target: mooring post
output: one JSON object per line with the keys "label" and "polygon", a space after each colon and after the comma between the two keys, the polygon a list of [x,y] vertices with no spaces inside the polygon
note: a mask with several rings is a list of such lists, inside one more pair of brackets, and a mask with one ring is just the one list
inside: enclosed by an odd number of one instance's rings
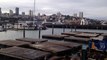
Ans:
{"label": "mooring post", "polygon": [[71,30],[72,33],[72,26],[70,26]]}
{"label": "mooring post", "polygon": [[54,22],[52,25],[52,36],[54,33]]}
{"label": "mooring post", "polygon": [[65,32],[65,25],[63,25],[63,32]]}
{"label": "mooring post", "polygon": [[23,38],[25,38],[25,26],[23,26]]}
{"label": "mooring post", "polygon": [[76,26],[74,27],[75,29],[75,33],[76,31]]}
{"label": "mooring post", "polygon": [[41,27],[39,27],[39,40],[41,36]]}

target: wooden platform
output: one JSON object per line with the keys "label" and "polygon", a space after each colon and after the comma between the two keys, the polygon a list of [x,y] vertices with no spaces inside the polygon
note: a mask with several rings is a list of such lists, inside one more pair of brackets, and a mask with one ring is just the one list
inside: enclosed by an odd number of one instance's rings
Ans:
{"label": "wooden platform", "polygon": [[2,40],[4,41],[0,41],[0,48],[3,48],[15,46],[25,46],[31,44],[27,42],[18,41],[14,40]]}
{"label": "wooden platform", "polygon": [[80,34],[82,32],[65,32],[60,34],[65,35],[75,36],[76,34]]}
{"label": "wooden platform", "polygon": [[39,43],[49,41],[45,39],[39,39],[27,38],[20,38],[15,40],[22,41],[33,43]]}
{"label": "wooden platform", "polygon": [[57,55],[66,55],[71,52],[68,52],[72,49],[70,48],[59,45],[50,43],[51,42],[43,42],[45,43],[36,44],[32,44],[31,47],[37,49],[39,49],[44,51],[51,52],[54,56],[54,54]]}
{"label": "wooden platform", "polygon": [[98,34],[94,34],[84,33],[80,33],[82,34],[77,34],[74,36],[79,37],[87,38],[96,37],[100,35]]}
{"label": "wooden platform", "polygon": [[63,40],[65,38],[63,37],[68,37],[68,35],[42,35],[42,38],[52,39]]}
{"label": "wooden platform", "polygon": [[0,60],[46,60],[44,58],[49,55],[49,53],[37,50],[30,49],[18,47],[9,47],[11,48],[1,49],[0,52]]}
{"label": "wooden platform", "polygon": [[63,41],[51,40],[53,41],[48,41],[52,44],[54,44],[66,47],[71,48],[72,52],[72,53],[79,52],[77,51],[81,50],[82,44],[78,43],[71,42]]}
{"label": "wooden platform", "polygon": [[88,44],[88,42],[90,39],[91,38],[87,38],[77,37],[71,36],[69,37],[65,37],[64,39],[65,41],[69,41],[73,42],[80,43]]}
{"label": "wooden platform", "polygon": [[[66,35],[75,36],[75,35],[78,36],[78,35],[81,37],[85,37],[82,35],[90,36],[94,37],[92,36],[96,37],[94,36],[98,36],[102,34],[104,33],[102,33],[90,32],[83,32],[78,31],[74,32],[65,32],[60,34]],[[81,35],[82,36],[80,36],[80,35]]]}
{"label": "wooden platform", "polygon": [[78,32],[84,33],[95,34],[99,34],[100,35],[104,33],[96,32],[85,32],[81,31],[83,32],[79,31],[75,31]]}
{"label": "wooden platform", "polygon": [[48,42],[50,42],[50,43],[63,46],[71,48],[79,47],[83,45],[81,44],[72,42],[62,41],[53,40]]}

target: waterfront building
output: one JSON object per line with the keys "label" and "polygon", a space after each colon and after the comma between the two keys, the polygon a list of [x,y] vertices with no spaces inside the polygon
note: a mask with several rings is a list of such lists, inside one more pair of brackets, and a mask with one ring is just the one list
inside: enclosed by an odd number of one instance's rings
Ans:
{"label": "waterfront building", "polygon": [[11,10],[10,9],[9,14],[10,16],[14,15],[13,11]]}
{"label": "waterfront building", "polygon": [[83,12],[79,12],[79,17],[82,18],[83,18]]}
{"label": "waterfront building", "polygon": [[18,17],[19,13],[19,9],[20,8],[16,7],[15,12],[15,13]]}
{"label": "waterfront building", "polygon": [[80,25],[88,25],[88,21],[85,19],[81,19]]}

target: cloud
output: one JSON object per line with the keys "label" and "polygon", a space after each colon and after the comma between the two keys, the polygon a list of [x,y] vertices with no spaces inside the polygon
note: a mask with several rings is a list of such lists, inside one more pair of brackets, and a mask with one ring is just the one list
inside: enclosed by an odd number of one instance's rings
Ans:
{"label": "cloud", "polygon": [[[60,11],[62,14],[73,15],[73,13],[79,13],[77,12],[82,11],[84,12],[84,16],[86,17],[97,18],[95,17],[103,18],[107,20],[106,15],[107,17],[107,11],[106,13],[107,9],[107,2],[106,4],[107,0],[36,0],[36,14],[39,13],[51,14],[56,13]],[[0,0],[0,7],[1,7],[3,11],[8,11],[10,9],[14,10],[16,8],[14,7],[18,7],[20,8],[20,12],[25,11],[27,14],[29,10],[32,9],[33,9],[34,0]]]}

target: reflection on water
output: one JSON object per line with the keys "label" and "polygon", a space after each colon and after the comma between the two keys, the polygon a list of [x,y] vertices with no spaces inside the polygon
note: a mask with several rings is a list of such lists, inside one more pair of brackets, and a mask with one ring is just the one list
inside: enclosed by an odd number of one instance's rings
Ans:
{"label": "reflection on water", "polygon": [[[0,40],[14,39],[18,38],[22,38],[23,36],[23,31],[21,30],[17,31],[11,30],[9,30],[5,32],[0,32]],[[31,38],[38,38],[39,31],[37,30],[31,31],[33,30],[29,31],[26,31],[26,37]],[[91,32],[96,32],[107,33],[107,31],[105,30],[93,30],[81,29],[77,29],[77,31]],[[52,34],[52,29],[50,28],[46,29],[48,30],[43,30],[41,31],[41,35],[48,34]],[[59,28],[55,28],[54,30],[54,34],[61,34],[63,31],[63,29]],[[71,29],[65,29],[65,32],[67,32],[71,31]],[[74,29],[73,30],[74,32]]]}

